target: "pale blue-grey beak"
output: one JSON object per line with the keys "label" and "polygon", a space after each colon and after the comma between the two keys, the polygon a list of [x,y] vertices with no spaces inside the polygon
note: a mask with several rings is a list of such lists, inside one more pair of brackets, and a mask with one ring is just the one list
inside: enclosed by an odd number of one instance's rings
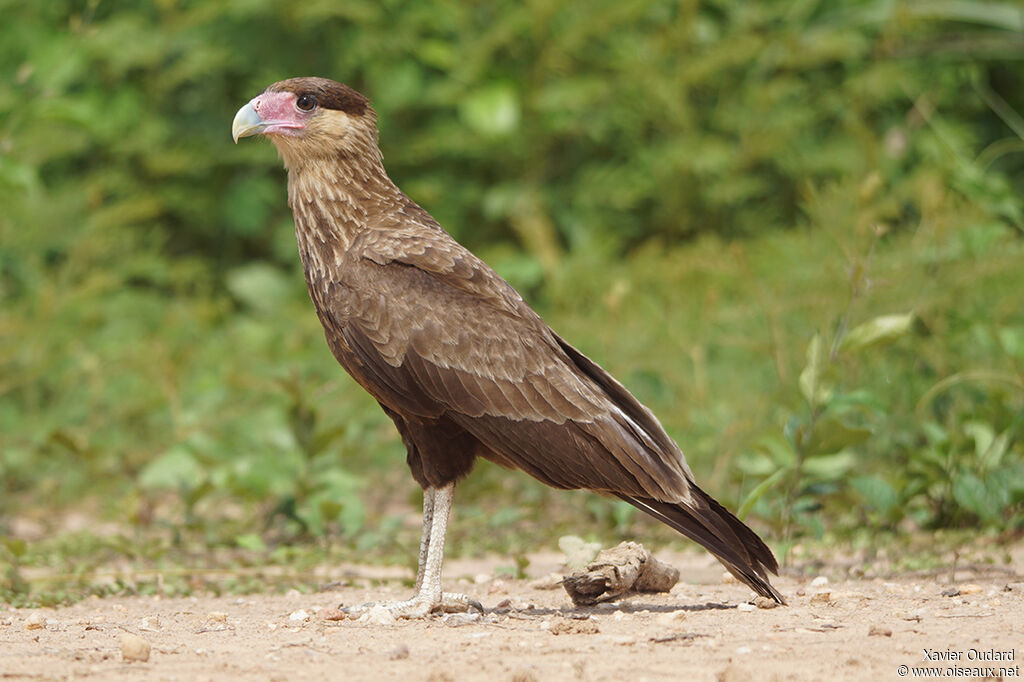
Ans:
{"label": "pale blue-grey beak", "polygon": [[270,124],[262,120],[250,101],[238,111],[235,116],[232,125],[232,134],[234,142],[237,144],[239,138],[257,135],[264,131]]}

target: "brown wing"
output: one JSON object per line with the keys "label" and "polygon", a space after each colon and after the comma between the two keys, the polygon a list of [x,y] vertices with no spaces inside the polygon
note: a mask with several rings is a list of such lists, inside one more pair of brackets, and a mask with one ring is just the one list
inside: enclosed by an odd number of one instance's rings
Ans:
{"label": "brown wing", "polygon": [[322,302],[326,322],[337,336],[335,349],[355,378],[386,407],[403,416],[426,420],[443,418],[458,424],[490,450],[497,462],[518,467],[551,485],[567,488],[586,488],[671,502],[688,501],[691,476],[680,451],[650,412],[602,369],[556,336],[507,283],[476,257],[442,233],[418,234],[377,231],[364,233],[349,252],[362,255],[346,263],[337,281],[326,285]]}

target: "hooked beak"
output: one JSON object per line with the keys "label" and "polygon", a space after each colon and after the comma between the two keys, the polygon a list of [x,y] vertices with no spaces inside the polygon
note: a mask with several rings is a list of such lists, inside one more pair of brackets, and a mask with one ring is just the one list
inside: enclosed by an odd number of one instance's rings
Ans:
{"label": "hooked beak", "polygon": [[237,112],[232,123],[232,134],[234,142],[237,144],[239,138],[253,136],[262,133],[271,124],[262,120],[253,105],[252,100]]}
{"label": "hooked beak", "polygon": [[265,92],[251,100],[236,113],[232,125],[232,135],[235,142],[240,138],[262,134],[296,135],[305,125],[305,121],[301,114],[295,107],[295,94],[290,92]]}

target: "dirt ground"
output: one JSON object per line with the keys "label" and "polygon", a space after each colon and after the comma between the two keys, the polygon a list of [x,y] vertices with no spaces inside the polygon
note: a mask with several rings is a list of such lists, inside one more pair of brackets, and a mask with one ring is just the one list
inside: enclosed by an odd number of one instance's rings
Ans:
{"label": "dirt ground", "polygon": [[[424,621],[334,620],[337,606],[408,597],[408,588],[398,585],[399,570],[370,567],[339,567],[334,574],[350,585],[310,594],[175,598],[148,597],[93,599],[57,609],[6,609],[0,604],[0,680],[357,680],[526,682],[532,680],[882,680],[921,677],[923,668],[938,669],[937,676],[997,679],[1019,677],[1024,648],[1024,547],[1019,547],[1010,566],[869,579],[841,579],[824,568],[816,578],[785,575],[775,581],[790,605],[766,610],[751,603],[753,596],[743,585],[724,581],[721,567],[704,554],[656,554],[682,570],[684,579],[669,593],[636,595],[591,609],[574,609],[562,588],[540,589],[545,577],[560,570],[560,556],[531,556],[530,578],[521,581],[493,577],[493,568],[508,561],[450,561],[445,570],[446,588],[467,593],[483,603],[487,614],[436,616]],[[124,660],[134,654],[126,635],[138,636],[151,646],[147,661]]]}

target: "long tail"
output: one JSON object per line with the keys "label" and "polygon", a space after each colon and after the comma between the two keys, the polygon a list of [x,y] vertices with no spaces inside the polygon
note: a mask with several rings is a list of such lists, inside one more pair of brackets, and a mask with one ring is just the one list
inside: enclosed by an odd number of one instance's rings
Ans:
{"label": "long tail", "polygon": [[770,598],[781,604],[786,604],[785,599],[769,582],[767,573],[778,574],[778,564],[772,552],[758,535],[706,493],[693,484],[693,506],[658,501],[653,499],[623,495],[619,497],[703,546],[721,562],[736,578],[749,586],[760,595]]}

